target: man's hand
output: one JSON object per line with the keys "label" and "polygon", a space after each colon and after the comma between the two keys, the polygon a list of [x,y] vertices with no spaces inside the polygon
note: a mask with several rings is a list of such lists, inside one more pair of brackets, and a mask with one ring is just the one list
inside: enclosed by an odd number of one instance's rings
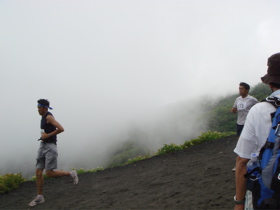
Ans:
{"label": "man's hand", "polygon": [[49,138],[49,135],[46,133],[42,133],[41,136],[42,141],[43,140]]}
{"label": "man's hand", "polygon": [[232,108],[231,111],[233,113],[237,113],[237,108]]}

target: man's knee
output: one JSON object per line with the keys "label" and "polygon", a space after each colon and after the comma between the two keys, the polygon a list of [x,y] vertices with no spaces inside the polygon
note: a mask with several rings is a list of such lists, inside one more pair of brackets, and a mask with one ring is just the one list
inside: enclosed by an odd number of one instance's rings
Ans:
{"label": "man's knee", "polygon": [[51,170],[46,170],[46,176],[49,177],[53,177],[53,171]]}
{"label": "man's knee", "polygon": [[43,173],[43,169],[36,169],[36,177],[42,177]]}

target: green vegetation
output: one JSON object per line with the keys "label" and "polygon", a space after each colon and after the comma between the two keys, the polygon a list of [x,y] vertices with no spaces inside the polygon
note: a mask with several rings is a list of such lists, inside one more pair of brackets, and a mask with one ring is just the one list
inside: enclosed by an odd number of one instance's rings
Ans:
{"label": "green vegetation", "polygon": [[123,144],[122,144],[120,148],[116,150],[110,160],[107,166],[109,168],[126,164],[128,160],[131,160],[131,158],[137,157],[141,160],[141,156],[147,156],[148,152],[148,148],[144,148],[146,147],[144,145],[140,145],[138,142],[134,141],[128,141]]}
{"label": "green vegetation", "polygon": [[9,173],[2,176],[0,174],[0,193],[5,193],[17,188],[18,188],[19,184],[25,181],[25,179],[23,178],[21,173],[19,173],[13,174]]}
{"label": "green vegetation", "polygon": [[229,111],[231,110],[231,109],[235,100],[238,95],[233,95],[235,96],[231,96],[223,98],[218,101],[213,105],[212,106],[208,112],[204,113],[205,117],[205,118],[209,119],[208,124],[209,130],[213,130],[221,132],[224,132],[235,131],[236,125],[236,120],[237,116]]}
{"label": "green vegetation", "polygon": [[260,101],[264,100],[267,96],[269,96],[272,92],[268,85],[267,85],[263,83],[260,83],[258,84],[252,88],[252,89],[249,94],[253,96],[259,100]]}
{"label": "green vegetation", "polygon": [[146,156],[141,157],[143,156],[139,156],[135,158],[131,159],[128,160],[124,165],[125,165],[129,164],[134,163],[141,160],[146,159],[152,157],[149,155],[144,155]]}
{"label": "green vegetation", "polygon": [[[156,154],[165,154],[169,152],[178,151],[203,142],[209,140],[215,139],[224,137],[222,135],[234,134],[236,130],[236,121],[237,117],[236,114],[231,113],[230,111],[236,98],[240,95],[237,94],[226,96],[214,102],[208,99],[204,99],[202,102],[203,106],[202,110],[207,110],[200,116],[198,116],[198,122],[203,120],[208,122],[208,129],[209,131],[204,133],[196,139],[190,141],[186,141],[183,145],[169,144],[170,145],[165,144]],[[128,163],[143,159],[147,157],[152,157],[148,154],[149,148],[143,147],[146,145],[139,145],[135,140],[131,140],[126,142],[114,153],[107,166],[107,167],[111,167],[124,165]],[[254,96],[260,101],[264,99],[272,93],[268,86],[262,83],[260,83],[250,89],[250,95]],[[203,130],[200,132],[204,132]]]}
{"label": "green vegetation", "polygon": [[98,167],[94,169],[88,169],[86,170],[82,168],[78,169],[73,168],[72,170],[76,170],[78,174],[80,174],[88,172],[92,172],[93,173],[104,170],[102,167]]}
{"label": "green vegetation", "polygon": [[174,143],[167,145],[169,144],[165,144],[161,149],[160,148],[156,154],[159,155],[167,154],[173,152],[187,149],[188,148],[191,146],[200,144],[204,142],[208,141],[225,137],[231,135],[235,134],[232,132],[223,133],[214,131],[215,132],[210,131],[206,131],[208,132],[203,133],[196,139],[194,139],[190,141],[186,141],[184,144],[180,145],[172,144]]}
{"label": "green vegetation", "polygon": [[120,164],[115,166],[121,166],[136,162],[144,159],[149,158],[156,155],[163,155],[168,154],[173,152],[178,151],[184,150],[194,145],[200,144],[204,142],[221,138],[232,135],[235,133],[233,132],[225,132],[223,133],[215,131],[206,131],[208,132],[204,132],[196,139],[195,139],[188,141],[181,145],[177,145],[173,143],[169,144],[164,144],[164,146],[162,148],[158,149],[158,152],[152,155],[140,156],[137,157],[133,159],[129,159],[127,162],[123,163],[118,163]]}

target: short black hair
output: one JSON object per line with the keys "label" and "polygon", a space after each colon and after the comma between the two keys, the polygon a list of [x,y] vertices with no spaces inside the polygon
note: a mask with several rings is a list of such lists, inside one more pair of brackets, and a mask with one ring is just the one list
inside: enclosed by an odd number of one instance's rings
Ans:
{"label": "short black hair", "polygon": [[36,102],[39,104],[41,104],[45,106],[49,107],[50,103],[47,99],[40,99]]}
{"label": "short black hair", "polygon": [[244,82],[240,82],[240,84],[239,85],[244,87],[246,90],[250,90],[250,85]]}

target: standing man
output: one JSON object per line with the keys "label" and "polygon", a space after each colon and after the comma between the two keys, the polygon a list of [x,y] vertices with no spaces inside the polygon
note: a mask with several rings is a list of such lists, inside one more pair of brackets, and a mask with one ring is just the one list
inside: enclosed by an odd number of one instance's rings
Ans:
{"label": "standing man", "polygon": [[73,180],[75,186],[78,182],[78,177],[76,171],[64,172],[66,171],[54,171],[57,167],[57,156],[58,156],[56,143],[58,134],[64,131],[64,128],[60,124],[60,123],[56,121],[52,114],[47,109],[52,109],[49,105],[49,101],[45,99],[41,99],[36,102],[38,102],[38,113],[42,116],[41,123],[41,130],[40,147],[38,151],[36,167],[36,178],[37,196],[34,200],[29,203],[29,206],[34,206],[38,204],[41,204],[45,202],[43,195],[43,170],[46,169],[46,175],[49,177],[53,177],[70,176]]}
{"label": "standing man", "polygon": [[240,135],[243,129],[246,119],[247,115],[249,111],[258,101],[257,99],[249,95],[250,86],[246,83],[245,82],[241,82],[239,85],[239,92],[240,96],[238,97],[237,97],[231,110],[232,113],[237,113],[237,137],[239,138]]}
{"label": "standing man", "polygon": [[[237,122],[236,127],[237,137],[239,138],[243,129],[246,119],[247,115],[249,111],[258,101],[257,99],[249,95],[250,86],[246,83],[245,82],[241,82],[239,85],[239,92],[240,96],[238,97],[237,97],[231,110],[232,113],[237,113]],[[231,170],[234,171],[235,171],[235,167]]]}
{"label": "standing man", "polygon": [[[247,191],[246,199],[245,201],[246,187],[246,179],[243,174],[246,174],[246,166],[251,157],[252,152],[258,154],[266,142],[267,138],[269,134],[272,122],[271,119],[271,113],[275,113],[276,109],[272,104],[264,102],[257,104],[249,111],[244,128],[235,148],[234,151],[238,156],[236,162],[235,180],[236,182],[236,195],[234,196],[235,206],[235,210],[243,210],[244,208],[249,209],[253,209],[252,204],[252,199],[250,191]],[[276,53],[268,58],[268,67],[267,74],[261,78],[262,82],[269,85],[273,93],[269,96],[274,97],[280,97],[280,53]]]}

